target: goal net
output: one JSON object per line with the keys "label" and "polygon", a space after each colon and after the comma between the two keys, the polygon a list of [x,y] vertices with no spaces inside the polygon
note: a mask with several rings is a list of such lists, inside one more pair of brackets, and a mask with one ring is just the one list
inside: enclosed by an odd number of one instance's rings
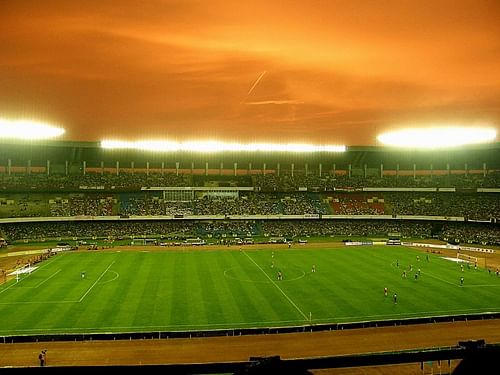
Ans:
{"label": "goal net", "polygon": [[10,276],[15,276],[16,280],[18,281],[23,278],[29,275],[33,271],[37,268],[35,267],[34,267],[30,264],[26,264],[19,267],[14,271],[8,274]]}
{"label": "goal net", "polygon": [[459,252],[457,252],[457,261],[461,262],[465,262],[472,266],[476,265],[481,267],[485,267],[485,262],[484,258],[480,258],[466,254]]}

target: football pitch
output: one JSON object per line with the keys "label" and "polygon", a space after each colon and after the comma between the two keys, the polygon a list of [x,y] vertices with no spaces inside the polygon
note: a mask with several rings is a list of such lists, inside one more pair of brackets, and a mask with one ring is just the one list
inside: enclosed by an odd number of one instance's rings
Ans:
{"label": "football pitch", "polygon": [[[0,336],[10,335],[212,330],[238,328],[298,326],[313,324],[355,322],[489,312],[500,312],[500,277],[481,268],[464,267],[437,254],[426,253],[401,246],[363,246],[329,247],[309,249],[305,246],[288,249],[257,245],[251,249],[233,250],[215,250],[208,248],[185,250],[84,251],[61,253],[37,265],[36,269],[0,286]],[[383,288],[388,288],[387,297]]]}

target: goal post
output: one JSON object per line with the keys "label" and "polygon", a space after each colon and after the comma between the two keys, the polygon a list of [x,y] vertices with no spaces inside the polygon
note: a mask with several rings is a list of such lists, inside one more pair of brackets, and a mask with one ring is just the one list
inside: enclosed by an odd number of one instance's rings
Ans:
{"label": "goal post", "polygon": [[470,255],[459,252],[457,252],[457,259],[463,261],[471,263],[477,263],[478,259],[479,258]]}
{"label": "goal post", "polygon": [[23,265],[21,269],[20,268],[21,273],[28,274],[29,274],[36,268],[34,267],[33,267],[31,263],[26,263],[28,264]]}
{"label": "goal post", "polygon": [[460,252],[457,252],[457,261],[461,262],[465,262],[468,263],[473,266],[476,265],[479,267],[485,267],[485,258],[482,258],[474,256]]}
{"label": "goal post", "polygon": [[15,275],[16,281],[18,282],[25,277],[31,274],[31,272],[35,270],[36,267],[32,267],[31,263],[27,263],[19,267],[13,272]]}

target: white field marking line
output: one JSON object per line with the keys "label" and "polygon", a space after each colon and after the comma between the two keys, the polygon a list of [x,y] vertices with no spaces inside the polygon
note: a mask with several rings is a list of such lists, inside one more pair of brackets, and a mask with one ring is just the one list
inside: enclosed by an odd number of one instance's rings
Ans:
{"label": "white field marking line", "polygon": [[102,282],[101,285],[111,282],[115,280],[119,277],[119,274],[115,271],[109,271],[115,274],[115,277],[109,280]]}
{"label": "white field marking line", "polygon": [[53,274],[45,279],[35,286],[21,286],[17,288],[33,288],[31,289],[37,288],[44,283],[53,277],[62,270],[60,269]]}
{"label": "white field marking line", "polygon": [[[15,283],[13,283],[9,286],[1,290],[0,289],[0,294],[14,286],[18,286],[18,283],[31,275],[34,271],[32,272],[30,272],[27,276]],[[58,259],[63,255],[59,255],[59,256],[48,260],[43,264],[35,269],[35,270],[39,270],[45,267],[50,263],[54,262],[56,258],[57,259]]]}
{"label": "white field marking line", "polygon": [[[287,327],[286,323],[303,323],[303,320],[279,320],[277,321],[241,322],[202,324],[187,324],[128,326],[113,326],[93,327],[49,328],[28,329],[8,330],[0,331],[0,335],[4,335],[19,332],[48,332],[52,331],[59,332],[86,332],[99,333],[100,330],[107,331],[115,329],[122,330],[138,329],[139,331],[145,329],[154,329],[163,330],[171,328],[191,327],[197,329],[196,327],[224,327],[219,329],[229,330],[233,329],[235,330],[240,329],[244,326],[249,326],[260,329],[262,325],[270,326],[273,328],[281,327],[277,324],[285,324],[282,327]],[[412,318],[413,316],[425,318],[438,318],[442,316],[450,316],[447,311],[438,311],[433,312],[405,313],[372,315],[364,316],[346,316],[331,318],[325,318],[313,319],[313,322],[319,324],[322,322],[329,324],[342,324],[349,323],[368,322],[373,320],[365,320],[370,318],[387,317],[388,320],[392,317],[404,317]],[[469,309],[449,310],[455,312],[489,313],[499,311],[500,307],[495,308],[485,309]],[[446,315],[425,315],[430,313],[434,314],[442,312]],[[342,321],[345,319],[357,319],[353,320]],[[361,318],[367,318],[363,320],[358,320]]]}
{"label": "white field marking line", "polygon": [[500,284],[483,284],[465,285],[460,285],[459,282],[455,283],[445,280],[434,275],[430,273],[424,272],[426,273],[421,272],[424,274],[432,277],[443,282],[459,287],[463,288],[467,288],[486,287],[500,287]]}
{"label": "white field marking line", "polygon": [[291,304],[296,308],[305,319],[307,322],[309,319],[309,317],[305,315],[303,311],[290,299],[287,295],[276,283],[256,262],[244,251],[243,252],[264,274],[271,282],[285,297]]}
{"label": "white field marking line", "polygon": [[360,320],[351,320],[354,319],[365,318],[367,319],[385,317],[389,319],[392,317],[402,317],[403,319],[406,317],[410,318],[414,317],[419,318],[438,318],[444,316],[453,316],[453,314],[462,314],[467,313],[480,314],[496,312],[500,311],[500,305],[499,307],[489,308],[467,309],[458,309],[445,311],[445,310],[428,311],[408,313],[379,314],[375,315],[357,316],[344,316],[332,318],[325,318],[313,319],[313,321],[318,322],[335,322],[335,319],[339,320],[348,319],[352,319],[346,322],[360,322]]}
{"label": "white field marking line", "polygon": [[460,287],[464,288],[468,288],[485,287],[500,287],[500,284],[479,284],[475,285],[461,285]]}
{"label": "white field marking line", "polygon": [[441,278],[432,274],[433,273],[422,272],[422,274],[426,275],[448,284],[456,286],[460,286],[459,283],[460,282],[454,283],[449,281]]}
{"label": "white field marking line", "polygon": [[18,283],[11,283],[9,286],[1,290],[0,289],[0,294],[8,290],[17,284]]}
{"label": "white field marking line", "polygon": [[12,302],[0,302],[0,305],[17,305],[24,304],[22,305],[29,304],[46,304],[73,303],[80,302],[78,301],[14,301]]}
{"label": "white field marking line", "polygon": [[109,269],[115,262],[114,260],[103,272],[99,277],[89,288],[84,294],[78,301],[79,302],[81,302],[86,296],[93,288],[99,281]]}
{"label": "white field marking line", "polygon": [[61,271],[61,269],[60,269],[53,274],[44,280],[42,281],[33,288],[37,288],[47,281],[53,277]]}
{"label": "white field marking line", "polygon": [[29,272],[25,277],[21,278],[20,278],[15,282],[17,283],[13,283],[9,286],[4,289],[1,290],[0,293],[2,293],[7,290],[11,288],[12,287],[16,286],[16,290],[18,288],[32,288],[34,287],[29,287],[19,286],[18,284],[25,279],[32,275],[33,272]]}
{"label": "white field marking line", "polygon": [[[238,281],[245,282],[254,283],[269,284],[269,282],[265,281],[259,281],[247,279],[243,279],[235,277],[232,276],[228,274],[228,270],[229,272],[237,267],[233,267],[228,269],[224,270],[224,275],[226,278]],[[282,281],[284,282],[289,282],[298,280],[305,277],[306,273],[304,271],[300,271],[303,273],[301,275],[292,279],[288,279]]]}
{"label": "white field marking line", "polygon": [[[303,323],[303,319],[298,319],[296,320],[287,320],[269,321],[249,322],[227,323],[213,323],[208,325],[204,324],[189,324],[157,325],[131,326],[114,326],[92,327],[88,327],[80,328],[82,327],[60,328],[48,328],[24,329],[4,331],[0,331],[0,335],[12,332],[47,332],[54,331],[58,332],[62,331],[73,332],[85,332],[100,333],[100,330],[108,331],[113,329],[120,330],[138,329],[140,333],[142,329],[146,329],[150,330],[154,329],[159,330],[165,330],[172,327],[176,328],[189,327],[199,330],[195,327],[224,327],[222,328],[216,328],[226,330],[239,329],[243,326],[247,326],[250,325],[250,328],[263,328],[259,325],[264,325],[272,327],[281,327],[276,325],[280,323],[284,324],[295,323]],[[231,327],[231,325],[242,325],[238,327]],[[285,328],[288,325],[284,325]],[[117,331],[118,334],[121,331]]]}
{"label": "white field marking line", "polygon": [[[114,262],[113,261],[94,284],[87,291],[78,301],[26,301],[4,302],[0,302],[0,305],[5,305],[26,304],[47,304],[68,303],[72,303],[81,302],[83,299],[90,291]],[[42,284],[47,281],[61,271],[61,269],[34,287],[21,287],[24,288],[38,288]],[[114,271],[110,271],[115,273],[116,277],[110,280],[103,282],[102,284],[110,282],[116,280],[120,275]],[[7,290],[16,285],[15,282],[8,287],[0,291],[2,293]]]}
{"label": "white field marking line", "polygon": [[[87,327],[56,328],[18,329],[20,330],[8,330],[0,331],[0,335],[4,335],[19,332],[52,332],[50,331],[60,332],[64,331],[69,332],[85,332],[100,333],[100,330],[107,331],[114,330],[126,330],[135,329],[140,331],[145,329],[152,330],[152,329],[159,330],[164,330],[174,328],[190,327],[199,331],[199,327],[223,327],[221,328],[215,328],[226,330],[239,329],[243,326],[250,326],[250,328],[262,328],[263,325],[274,327],[280,327],[279,323],[284,324],[285,328],[290,323],[303,323],[303,319],[298,319],[296,320],[268,321],[250,322],[226,323],[213,323],[208,325],[204,324],[189,324],[157,325],[131,326],[114,326],[92,327]],[[236,327],[231,327],[232,324]]]}
{"label": "white field marking line", "polygon": [[53,256],[50,258],[44,261],[43,261],[41,265],[37,267],[37,271],[38,270],[42,269],[46,267],[50,264],[57,261],[59,259],[68,254],[58,254],[57,256]]}
{"label": "white field marking line", "polygon": [[[426,272],[422,272],[422,274],[426,275],[448,284],[457,286],[462,287],[493,287],[500,286],[500,285],[471,285],[465,286],[457,284],[459,283],[454,283],[436,276],[431,273]],[[393,268],[396,262],[392,262],[391,265]],[[380,258],[382,257],[374,256]]]}

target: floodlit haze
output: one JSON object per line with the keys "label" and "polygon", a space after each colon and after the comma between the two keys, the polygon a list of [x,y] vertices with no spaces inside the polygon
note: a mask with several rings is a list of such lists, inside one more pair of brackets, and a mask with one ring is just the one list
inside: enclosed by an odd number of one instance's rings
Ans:
{"label": "floodlit haze", "polygon": [[87,1],[0,0],[0,118],[27,118],[52,123],[65,129],[64,139],[96,141],[103,139],[122,139],[126,140],[162,138],[177,141],[207,139],[237,142],[273,142],[363,145],[377,145],[376,135],[400,124],[407,126],[437,126],[441,123],[469,126],[486,125],[500,130],[500,2],[496,0],[342,1],[219,1],[209,0]]}

